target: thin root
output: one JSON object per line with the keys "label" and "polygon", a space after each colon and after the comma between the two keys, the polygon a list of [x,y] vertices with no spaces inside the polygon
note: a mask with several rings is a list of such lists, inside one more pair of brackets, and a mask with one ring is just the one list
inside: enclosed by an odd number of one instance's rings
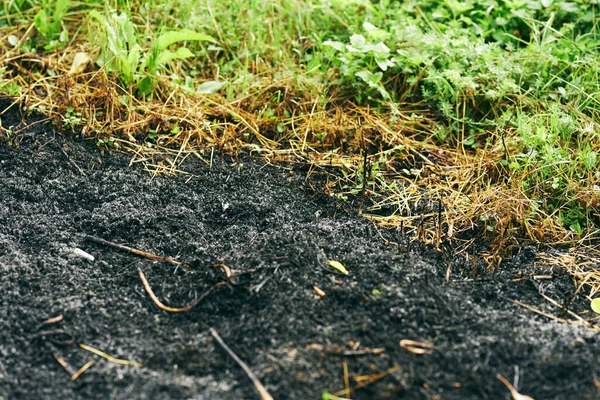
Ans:
{"label": "thin root", "polygon": [[260,395],[262,400],[273,400],[273,398],[268,392],[248,366],[232,351],[222,339],[214,328],[210,329],[211,334],[219,344],[236,362],[244,371],[249,378],[252,382],[256,390]]}

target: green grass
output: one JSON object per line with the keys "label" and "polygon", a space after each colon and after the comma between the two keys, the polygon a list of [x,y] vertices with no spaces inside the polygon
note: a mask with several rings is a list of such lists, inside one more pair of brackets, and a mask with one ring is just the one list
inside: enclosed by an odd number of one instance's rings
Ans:
{"label": "green grass", "polygon": [[[598,169],[600,90],[598,75],[600,67],[597,5],[586,1],[521,0],[515,1],[446,1],[280,0],[272,2],[233,0],[229,2],[164,0],[153,2],[122,0],[109,2],[49,0],[4,0],[0,9],[0,25],[7,36],[2,45],[5,50],[16,44],[20,51],[50,57],[86,49],[96,64],[95,68],[118,86],[119,104],[129,110],[144,102],[161,102],[182,95],[214,108],[217,103],[224,114],[215,115],[204,129],[222,137],[232,134],[239,146],[252,144],[254,135],[261,144],[276,142],[280,148],[300,143],[301,150],[347,156],[339,184],[330,186],[333,195],[364,194],[367,182],[371,195],[405,197],[409,178],[393,165],[407,160],[410,145],[425,157],[437,148],[454,155],[443,157],[448,163],[435,173],[442,178],[446,167],[472,169],[460,177],[477,177],[476,185],[455,184],[433,191],[427,177],[419,187],[422,194],[445,201],[448,211],[458,222],[447,222],[446,229],[460,225],[482,228],[483,234],[558,241],[597,237],[600,224],[598,209]],[[142,125],[137,133],[155,142],[162,125],[166,136],[178,138],[186,123],[169,120],[164,124]],[[0,93],[15,95],[15,73],[6,65],[0,65]],[[223,128],[232,119],[243,122],[247,129],[239,137]],[[370,145],[369,165],[378,172],[370,177],[359,160]],[[518,214],[503,197],[508,193],[517,193]],[[99,118],[78,114],[71,108],[68,112],[91,124]],[[40,80],[57,71],[45,70],[36,74]],[[87,16],[87,24],[80,25],[81,16]],[[424,170],[418,162],[412,168]]]}

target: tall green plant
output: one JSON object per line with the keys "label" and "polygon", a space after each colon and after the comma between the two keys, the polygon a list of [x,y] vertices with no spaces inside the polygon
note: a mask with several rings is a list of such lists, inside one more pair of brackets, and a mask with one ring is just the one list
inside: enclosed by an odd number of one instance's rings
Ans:
{"label": "tall green plant", "polygon": [[62,21],[69,7],[69,0],[42,0],[40,9],[34,17],[34,24],[39,34],[44,38],[47,44],[43,47],[47,50],[53,49],[66,42],[68,38],[68,31],[62,28]]}
{"label": "tall green plant", "polygon": [[97,60],[97,64],[111,73],[115,73],[126,87],[131,88],[136,86],[139,94],[144,96],[153,92],[158,72],[167,62],[178,59],[185,59],[195,56],[187,47],[180,47],[174,52],[167,49],[174,44],[189,41],[204,41],[215,42],[211,36],[184,29],[166,32],[156,37],[148,51],[144,51],[138,41],[135,27],[125,13],[118,14],[111,11],[108,16],[92,10],[88,16],[98,23],[98,29],[91,31],[97,34],[100,41],[102,50]]}

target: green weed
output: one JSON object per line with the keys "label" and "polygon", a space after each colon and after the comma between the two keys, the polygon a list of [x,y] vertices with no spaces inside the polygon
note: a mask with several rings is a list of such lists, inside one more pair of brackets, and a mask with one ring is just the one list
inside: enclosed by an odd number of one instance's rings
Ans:
{"label": "green weed", "polygon": [[598,170],[598,155],[597,151],[600,147],[600,139],[594,131],[594,125],[587,125],[587,132],[579,129],[585,122],[575,120],[571,115],[557,105],[553,105],[547,112],[531,115],[524,114],[518,117],[518,130],[519,136],[515,136],[515,153],[509,155],[508,160],[501,161],[522,181],[523,188],[531,196],[537,199],[539,204],[556,216],[562,225],[581,236],[596,211],[593,200],[593,195],[580,196],[590,184],[600,177]]}
{"label": "green weed", "polygon": [[15,23],[19,20],[22,13],[32,8],[35,4],[33,0],[2,0],[2,6],[0,9],[0,27],[13,25]]}
{"label": "green weed", "polygon": [[86,122],[86,118],[83,117],[81,112],[76,110],[72,107],[68,107],[62,119],[62,129],[68,129],[73,130],[76,126],[80,125],[85,122]]}
{"label": "green weed", "polygon": [[68,39],[68,31],[62,27],[62,21],[69,7],[69,0],[41,0],[40,9],[34,17],[34,23],[38,32],[44,39],[47,44],[44,47],[45,50],[50,50],[65,44]]}
{"label": "green weed", "polygon": [[147,95],[152,93],[159,69],[170,61],[186,59],[195,56],[187,47],[180,47],[174,52],[167,49],[173,44],[190,41],[203,41],[214,42],[213,38],[207,35],[184,29],[166,32],[156,37],[148,51],[144,51],[139,43],[136,29],[125,12],[119,13],[111,12],[105,15],[93,10],[88,15],[98,23],[98,30],[92,31],[97,33],[101,43],[102,50],[97,60],[98,65],[104,68],[110,73],[115,73],[125,87],[130,88],[136,86],[139,95]]}

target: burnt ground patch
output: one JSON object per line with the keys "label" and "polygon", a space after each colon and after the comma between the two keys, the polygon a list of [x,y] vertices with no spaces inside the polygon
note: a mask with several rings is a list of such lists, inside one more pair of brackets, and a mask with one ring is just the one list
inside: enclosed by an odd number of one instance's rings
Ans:
{"label": "burnt ground patch", "polygon": [[[536,281],[526,274],[535,270],[534,255],[526,250],[499,271],[468,280],[457,259],[449,284],[445,280],[447,264],[436,251],[414,245],[411,253],[385,244],[372,224],[358,216],[352,208],[310,190],[303,174],[246,160],[219,158],[211,166],[197,159],[184,165],[189,175],[153,178],[136,165],[129,167],[129,156],[116,153],[101,155],[92,143],[63,140],[47,126],[39,125],[16,132],[18,146],[0,143],[0,398],[57,398],[246,399],[259,398],[245,374],[215,342],[208,331],[212,327],[250,367],[276,399],[319,399],[324,391],[334,392],[344,388],[343,362],[347,363],[352,387],[357,376],[373,375],[397,366],[398,371],[351,394],[353,399],[507,399],[511,395],[495,375],[500,374],[512,381],[518,376],[518,390],[537,399],[596,399],[596,380],[600,372],[598,337],[594,332],[548,319],[509,301],[513,299],[560,317],[569,317],[540,297],[540,291],[562,303],[575,289],[569,277],[560,270],[540,271],[554,278]],[[211,266],[223,262],[237,275],[238,284],[218,287],[189,312],[174,314],[158,309],[144,289],[137,273],[142,269],[158,298],[170,306],[185,306],[222,279],[222,273]],[[142,368],[119,365],[100,358],[74,382],[52,355],[57,353],[76,370],[94,356],[77,345],[82,342],[120,358],[144,363]],[[173,256],[190,265],[189,269],[152,261],[84,240],[88,234],[158,254]],[[415,355],[399,347],[402,338],[435,343],[433,354]],[[364,347],[386,349],[380,354],[342,356],[352,340]],[[325,267],[327,260],[340,260],[351,273],[344,277]],[[80,248],[97,257],[93,263],[74,256],[72,248]],[[16,111],[2,116],[3,127],[20,124]],[[63,321],[42,327],[42,321],[62,314]],[[315,296],[314,284],[328,293],[323,299]],[[574,298],[573,307],[586,307],[584,299]]]}

